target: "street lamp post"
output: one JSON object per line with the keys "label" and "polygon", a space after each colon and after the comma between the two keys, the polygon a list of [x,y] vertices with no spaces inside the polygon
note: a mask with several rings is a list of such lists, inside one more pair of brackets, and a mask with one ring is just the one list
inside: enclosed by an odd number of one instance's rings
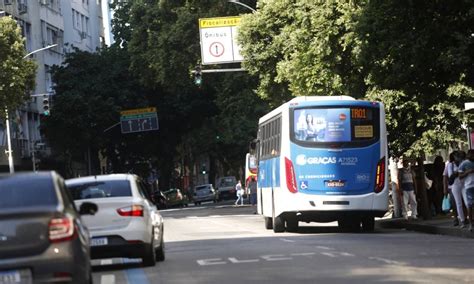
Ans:
{"label": "street lamp post", "polygon": [[[7,140],[7,144],[8,150],[4,152],[6,152],[8,157],[9,169],[10,173],[14,173],[14,169],[13,154],[11,146],[11,145],[10,122],[8,113],[8,109],[9,108],[5,107],[6,120]],[[33,51],[24,56],[22,59],[25,59],[31,55],[35,53],[55,47],[58,44],[53,44]]]}
{"label": "street lamp post", "polygon": [[229,3],[233,3],[244,7],[252,11],[252,12],[256,12],[256,10],[246,4],[243,3],[237,0],[228,0]]}

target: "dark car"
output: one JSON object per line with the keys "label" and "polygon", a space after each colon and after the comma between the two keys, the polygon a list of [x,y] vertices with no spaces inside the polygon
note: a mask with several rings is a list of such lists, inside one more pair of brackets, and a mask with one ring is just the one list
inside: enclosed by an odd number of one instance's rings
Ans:
{"label": "dark car", "polygon": [[41,172],[37,173],[23,173],[11,175],[0,175],[0,283],[48,283],[55,282],[92,283],[90,259],[89,234],[81,220],[80,214],[95,214],[97,207],[94,203],[84,203],[78,212],[67,190],[63,179],[56,172]]}

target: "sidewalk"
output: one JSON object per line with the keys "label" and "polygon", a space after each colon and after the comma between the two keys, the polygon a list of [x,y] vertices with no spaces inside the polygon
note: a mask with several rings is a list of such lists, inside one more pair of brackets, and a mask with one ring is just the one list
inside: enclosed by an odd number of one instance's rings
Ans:
{"label": "sidewalk", "polygon": [[458,226],[454,227],[452,218],[447,216],[436,216],[429,220],[418,219],[416,220],[406,220],[403,218],[396,218],[382,219],[375,222],[379,227],[383,228],[398,229],[405,229],[407,230],[425,233],[434,234],[453,236],[457,237],[470,238],[474,239],[474,231],[470,232],[467,228],[462,229]]}

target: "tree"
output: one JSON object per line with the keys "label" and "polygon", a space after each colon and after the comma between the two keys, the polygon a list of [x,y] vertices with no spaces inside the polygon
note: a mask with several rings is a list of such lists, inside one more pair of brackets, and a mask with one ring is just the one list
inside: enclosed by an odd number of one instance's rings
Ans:
{"label": "tree", "polygon": [[258,12],[244,16],[239,32],[239,41],[242,46],[242,54],[246,60],[244,66],[252,74],[258,75],[260,79],[258,93],[261,97],[269,99],[274,105],[278,105],[294,96],[321,95],[351,95],[358,98],[363,97],[365,90],[361,71],[355,64],[355,59],[359,51],[359,43],[354,33],[357,17],[363,9],[363,1],[271,0],[273,1],[259,1]]}
{"label": "tree", "polygon": [[97,157],[98,150],[103,150],[105,155],[115,162],[114,166],[123,170],[123,165],[129,161],[140,161],[140,159],[131,159],[141,152],[145,151],[146,147],[133,145],[140,139],[129,137],[121,139],[120,135],[116,136],[117,127],[106,133],[103,132],[120,120],[120,110],[148,106],[147,91],[140,87],[136,78],[128,71],[129,61],[127,53],[123,50],[115,47],[102,50],[96,54],[77,50],[67,55],[63,65],[53,67],[53,80],[55,84],[55,94],[53,107],[50,116],[44,118],[42,123],[43,131],[56,152],[65,154],[64,158],[70,163],[74,160],[81,160],[88,149],[92,150],[92,157]]}
{"label": "tree", "polygon": [[[29,99],[29,94],[34,88],[35,82],[36,66],[33,61],[22,59],[26,54],[24,43],[24,39],[21,35],[21,31],[14,19],[5,16],[0,18],[0,106],[5,107],[11,110],[15,109]],[[5,115],[2,109],[0,117]]]}
{"label": "tree", "polygon": [[450,143],[459,141],[461,137],[465,137],[461,124],[467,120],[462,111],[465,103],[474,99],[474,72],[472,68],[474,56],[474,41],[472,26],[474,22],[474,3],[470,1],[369,1],[361,15],[356,29],[361,45],[359,60],[361,67],[366,73],[365,78],[370,90],[368,98],[384,101],[389,114],[388,123],[391,136],[391,145],[394,155],[417,155],[434,152],[436,148],[444,148]]}
{"label": "tree", "polygon": [[[142,84],[148,88],[160,91],[151,99],[158,104],[160,119],[160,134],[164,138],[158,140],[157,151],[160,158],[158,166],[164,176],[174,172],[177,163],[188,161],[187,167],[191,168],[200,155],[207,155],[232,168],[234,172],[238,172],[238,165],[242,164],[250,134],[256,135],[257,116],[264,102],[256,97],[253,91],[256,82],[246,74],[204,74],[202,87],[195,86],[192,79],[191,72],[200,61],[200,52],[198,22],[198,18],[234,15],[241,11],[241,7],[224,2],[208,1],[129,1],[129,3],[117,5],[118,13],[122,19],[117,19],[117,25],[115,30],[130,54],[132,63],[130,68],[140,79]],[[165,184],[169,182],[164,177],[159,183]],[[240,129],[246,125],[253,125],[245,130]]]}

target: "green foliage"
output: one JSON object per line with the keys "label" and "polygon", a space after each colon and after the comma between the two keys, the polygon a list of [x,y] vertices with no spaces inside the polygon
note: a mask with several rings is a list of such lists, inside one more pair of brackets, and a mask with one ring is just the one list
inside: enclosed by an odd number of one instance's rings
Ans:
{"label": "green foliage", "polygon": [[143,147],[132,148],[122,139],[116,140],[109,136],[119,129],[118,126],[106,135],[105,130],[119,121],[121,110],[126,109],[147,106],[146,93],[138,86],[137,81],[127,70],[129,65],[128,55],[123,50],[115,48],[101,50],[99,53],[90,53],[77,50],[73,53],[67,54],[64,65],[53,67],[53,79],[56,84],[55,89],[54,103],[49,117],[44,118],[42,124],[44,133],[56,151],[65,153],[72,157],[81,157],[90,146],[94,151],[103,150],[111,143],[116,143],[124,146],[120,150],[131,155],[136,152],[132,149],[143,149]]}
{"label": "green foliage", "polygon": [[[35,80],[36,64],[32,61],[23,58],[26,54],[24,43],[24,39],[21,35],[21,31],[15,20],[10,17],[0,17],[0,106],[3,108],[7,107],[11,110],[16,108],[29,99],[29,94],[34,88]],[[0,116],[5,115],[2,109]]]}
{"label": "green foliage", "polygon": [[447,147],[465,139],[465,132],[460,125],[467,119],[462,112],[465,102],[473,101],[474,69],[473,70],[474,40],[471,26],[474,22],[474,1],[394,1],[371,1],[365,6],[356,30],[362,43],[359,59],[361,67],[364,71],[367,85],[372,91],[368,93],[368,98],[382,100],[387,106],[391,148],[397,154],[407,153],[417,155],[424,153],[433,153],[435,149]]}
{"label": "green foliage", "polygon": [[293,96],[316,95],[351,95],[357,97],[362,97],[364,93],[364,88],[360,70],[354,65],[354,59],[359,53],[359,43],[354,34],[354,29],[357,17],[361,12],[361,6],[351,1],[274,0],[260,2],[258,12],[244,17],[239,32],[239,41],[242,46],[242,53],[246,61],[244,65],[250,73],[258,75],[260,79],[259,90],[259,95],[272,101],[277,105]]}

